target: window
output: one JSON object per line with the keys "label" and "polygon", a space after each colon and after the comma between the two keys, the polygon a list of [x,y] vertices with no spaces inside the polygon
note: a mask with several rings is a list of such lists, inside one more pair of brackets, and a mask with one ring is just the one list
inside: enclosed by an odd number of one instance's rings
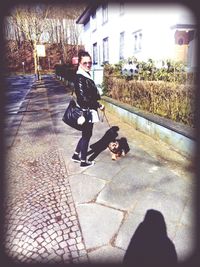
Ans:
{"label": "window", "polygon": [[137,46],[138,40],[137,42],[138,37],[136,33],[134,36],[134,52],[137,51]]}
{"label": "window", "polygon": [[140,30],[133,33],[134,52],[133,50],[134,54],[136,52],[138,52],[142,50],[142,42],[143,38],[142,31]]}
{"label": "window", "polygon": [[109,61],[109,49],[108,38],[109,37],[103,39],[103,63],[108,63]]}
{"label": "window", "polygon": [[124,13],[124,3],[122,2],[120,2],[119,6],[120,4],[120,15],[123,15]]}
{"label": "window", "polygon": [[102,5],[102,22],[103,24],[107,22],[108,20],[108,6],[109,5],[106,4]]}
{"label": "window", "polygon": [[124,59],[124,49],[125,41],[124,40],[125,34],[126,33],[122,32],[120,34],[120,41],[119,52],[119,56],[120,60],[123,59]]}
{"label": "window", "polygon": [[96,13],[97,12],[93,13],[92,18],[92,29],[94,32],[97,28],[97,24]]}
{"label": "window", "polygon": [[97,43],[94,43],[93,46],[93,64],[98,64],[98,54],[97,47]]}
{"label": "window", "polygon": [[141,50],[142,48],[142,33],[140,31],[139,35],[138,44],[138,50]]}
{"label": "window", "polygon": [[100,44],[98,48],[99,56],[99,65],[103,64],[102,63],[101,49]]}

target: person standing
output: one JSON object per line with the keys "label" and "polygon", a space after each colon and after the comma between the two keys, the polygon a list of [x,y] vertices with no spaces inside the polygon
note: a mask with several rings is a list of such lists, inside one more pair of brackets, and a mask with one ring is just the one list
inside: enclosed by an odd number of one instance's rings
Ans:
{"label": "person standing", "polygon": [[85,51],[80,51],[78,55],[78,61],[79,65],[75,77],[74,84],[75,92],[77,99],[77,104],[83,109],[90,109],[92,115],[91,121],[87,122],[87,121],[83,124],[82,135],[77,145],[74,153],[71,159],[75,162],[79,162],[81,168],[89,167],[94,165],[94,161],[87,161],[87,153],[90,139],[92,135],[93,129],[93,124],[99,120],[97,109],[104,110],[104,106],[97,101],[100,100],[100,95],[96,86],[90,74],[91,67],[92,65],[92,61],[91,57],[89,53]]}

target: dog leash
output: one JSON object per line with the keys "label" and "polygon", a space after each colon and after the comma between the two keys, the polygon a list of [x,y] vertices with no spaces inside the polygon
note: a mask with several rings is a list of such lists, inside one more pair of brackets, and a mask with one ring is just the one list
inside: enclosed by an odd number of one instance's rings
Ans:
{"label": "dog leash", "polygon": [[102,123],[105,117],[107,123],[110,129],[111,126],[109,122],[105,113],[105,109],[101,112],[103,112],[102,121],[101,119]]}

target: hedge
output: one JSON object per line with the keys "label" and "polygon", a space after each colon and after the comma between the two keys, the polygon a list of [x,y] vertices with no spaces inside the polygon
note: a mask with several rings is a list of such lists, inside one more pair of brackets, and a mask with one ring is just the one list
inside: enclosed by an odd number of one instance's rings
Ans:
{"label": "hedge", "polygon": [[66,81],[73,82],[74,80],[75,75],[77,70],[77,66],[76,65],[68,64],[56,64],[55,67],[55,72],[56,76],[62,78]]}
{"label": "hedge", "polygon": [[176,83],[160,81],[147,81],[127,80],[118,76],[108,75],[110,76],[104,76],[104,94],[112,98],[149,112],[155,114],[165,117],[174,121],[183,123],[192,127],[194,126],[194,115],[195,111],[194,104],[194,98],[195,94],[193,85],[181,85]]}

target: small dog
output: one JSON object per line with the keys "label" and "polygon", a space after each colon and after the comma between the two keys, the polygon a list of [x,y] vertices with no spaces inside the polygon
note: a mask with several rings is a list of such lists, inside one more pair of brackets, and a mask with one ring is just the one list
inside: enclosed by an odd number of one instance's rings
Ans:
{"label": "small dog", "polygon": [[107,130],[103,137],[95,143],[91,145],[90,146],[91,150],[89,151],[88,151],[87,155],[92,155],[87,159],[90,161],[94,160],[99,154],[107,148],[110,143],[115,141],[117,136],[118,136],[119,127],[117,126],[112,126],[111,128]]}
{"label": "small dog", "polygon": [[125,156],[130,150],[128,143],[126,138],[122,137],[123,138],[117,139],[116,140],[109,143],[108,147],[110,151],[112,156],[112,160],[116,160],[122,156]]}

